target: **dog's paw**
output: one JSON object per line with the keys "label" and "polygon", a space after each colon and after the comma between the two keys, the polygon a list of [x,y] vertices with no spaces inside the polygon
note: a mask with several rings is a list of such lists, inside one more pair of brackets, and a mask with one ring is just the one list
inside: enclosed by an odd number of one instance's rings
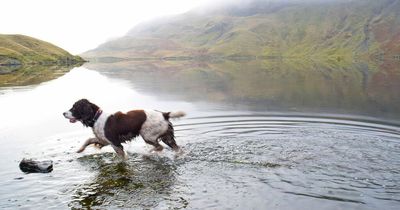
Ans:
{"label": "dog's paw", "polygon": [[160,145],[161,146],[155,147],[149,150],[149,153],[154,153],[158,154],[163,151],[164,147]]}
{"label": "dog's paw", "polygon": [[183,157],[185,154],[186,153],[183,149],[179,148],[179,149],[173,151],[175,152],[174,157],[177,158]]}
{"label": "dog's paw", "polygon": [[97,149],[101,149],[105,146],[103,144],[95,143],[92,145]]}
{"label": "dog's paw", "polygon": [[123,159],[123,161],[127,161],[128,159],[128,155],[126,154],[124,154]]}
{"label": "dog's paw", "polygon": [[86,148],[82,147],[75,152],[80,153],[84,151],[85,149]]}

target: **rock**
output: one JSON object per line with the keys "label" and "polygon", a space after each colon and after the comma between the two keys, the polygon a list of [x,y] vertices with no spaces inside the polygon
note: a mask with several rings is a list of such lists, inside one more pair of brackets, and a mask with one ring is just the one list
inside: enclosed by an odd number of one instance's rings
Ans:
{"label": "rock", "polygon": [[22,172],[23,171],[25,173],[48,173],[52,171],[53,169],[53,161],[49,160],[41,161],[37,161],[30,159],[25,159],[25,158],[20,162],[19,166]]}

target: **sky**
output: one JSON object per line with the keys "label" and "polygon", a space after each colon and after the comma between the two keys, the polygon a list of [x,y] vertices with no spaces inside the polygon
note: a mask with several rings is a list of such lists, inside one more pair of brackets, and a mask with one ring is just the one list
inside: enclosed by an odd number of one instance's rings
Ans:
{"label": "sky", "polygon": [[170,15],[183,13],[195,7],[206,4],[211,0],[1,0],[0,25],[0,34],[22,34],[34,37],[54,44],[68,51],[73,54],[78,54],[94,48],[107,41],[124,35],[138,23],[156,18]]}

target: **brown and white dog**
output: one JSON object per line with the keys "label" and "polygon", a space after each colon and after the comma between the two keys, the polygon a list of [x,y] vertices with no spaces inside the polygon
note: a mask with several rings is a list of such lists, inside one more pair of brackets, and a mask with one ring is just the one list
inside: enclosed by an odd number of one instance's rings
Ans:
{"label": "brown and white dog", "polygon": [[74,103],[73,107],[70,110],[63,113],[64,117],[70,120],[71,124],[79,121],[84,125],[92,128],[95,138],[89,138],[77,152],[79,153],[85,150],[88,145],[93,144],[98,145],[100,148],[107,145],[111,145],[117,154],[126,160],[126,156],[121,143],[131,140],[139,135],[143,138],[146,143],[154,146],[154,151],[161,151],[164,147],[158,143],[160,139],[162,141],[176,152],[181,151],[175,141],[173,125],[169,120],[171,118],[177,118],[185,116],[185,113],[181,111],[175,112],[162,112],[154,110],[133,110],[126,113],[118,112],[111,114],[105,113],[96,105],[90,102],[86,99],[82,99]]}

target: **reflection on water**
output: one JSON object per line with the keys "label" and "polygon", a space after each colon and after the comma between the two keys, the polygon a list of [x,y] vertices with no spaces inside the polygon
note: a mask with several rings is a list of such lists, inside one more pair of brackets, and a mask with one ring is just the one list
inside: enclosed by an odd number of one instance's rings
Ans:
{"label": "reflection on water", "polygon": [[35,65],[31,66],[9,66],[11,67],[4,66],[0,66],[0,68],[7,68],[3,71],[8,73],[0,74],[0,87],[13,86],[17,86],[32,85],[51,80],[61,76],[71,70],[75,66],[50,66]]}
{"label": "reflection on water", "polygon": [[[161,201],[165,200],[165,196],[169,195],[176,180],[174,172],[176,166],[168,159],[162,159],[142,158],[135,155],[130,155],[128,162],[122,162],[116,159],[113,153],[104,153],[106,154],[84,156],[77,159],[81,164],[95,173],[95,177],[88,182],[79,185],[72,196],[72,200],[68,207],[77,208],[94,208],[98,207],[105,208],[111,207],[130,208],[153,208],[158,205]],[[185,207],[185,201],[178,198],[177,200],[181,202],[181,207]]]}
{"label": "reflection on water", "polygon": [[[400,153],[399,82],[399,63],[365,64],[357,63],[349,67],[339,63],[324,64],[253,60],[237,62],[229,61],[209,63],[177,62],[136,62],[105,64],[90,64],[83,68],[76,68],[58,78],[38,85],[21,88],[16,87],[17,83],[0,89],[0,141],[2,148],[0,155],[0,208],[9,209],[51,208],[56,209],[284,209],[296,209],[300,206],[305,209],[398,209],[400,202]],[[61,113],[70,107],[75,100],[83,97],[88,98],[106,110],[127,110],[137,108],[150,108],[164,111],[185,110],[188,116],[174,122],[178,144],[184,149],[184,154],[177,157],[167,148],[160,154],[149,153],[150,148],[140,138],[124,146],[129,153],[129,161],[123,162],[116,158],[111,147],[106,147],[100,150],[90,147],[82,154],[74,153],[84,140],[92,135],[90,130],[77,123],[71,124],[63,118]],[[24,174],[18,170],[18,162],[24,157],[54,160],[54,172],[48,174]]]}
{"label": "reflection on water", "polygon": [[232,61],[225,61],[210,63],[176,62],[135,62],[100,64],[89,64],[88,67],[99,70],[112,77],[129,79],[134,85],[135,89],[160,97],[169,98],[178,98],[190,101],[203,101],[214,102],[236,106],[244,105],[246,109],[259,110],[264,110],[322,112],[354,114],[383,117],[400,117],[400,76],[400,62],[388,62],[380,64],[357,63],[349,65],[338,63],[318,63],[299,61],[250,60],[238,62]]}

